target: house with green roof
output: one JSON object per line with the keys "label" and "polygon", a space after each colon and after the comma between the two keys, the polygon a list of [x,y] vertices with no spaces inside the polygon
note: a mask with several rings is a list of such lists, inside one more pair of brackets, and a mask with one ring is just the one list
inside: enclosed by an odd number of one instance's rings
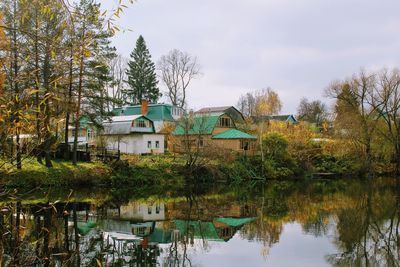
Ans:
{"label": "house with green roof", "polygon": [[212,113],[209,115],[201,115],[197,114],[181,121],[176,128],[172,135],[169,149],[174,152],[181,153],[189,150],[194,151],[197,147],[199,150],[216,149],[219,151],[224,151],[250,155],[254,154],[256,150],[257,137],[237,129],[235,121],[229,113]]}
{"label": "house with green roof", "polygon": [[[79,120],[78,139],[78,145],[95,145],[96,143],[97,134],[98,130],[97,128],[89,118],[88,116],[84,115],[82,115]],[[68,127],[68,143],[73,145],[75,133],[75,127],[74,123],[69,126]]]}
{"label": "house with green roof", "polygon": [[163,134],[156,133],[153,121],[146,116],[142,115],[130,115],[128,116],[114,116],[108,119],[103,122],[103,129],[102,136],[107,149],[120,151],[121,153],[132,154],[160,154],[164,153],[164,144],[165,142]]}
{"label": "house with green roof", "polygon": [[111,119],[103,122],[104,131],[102,135],[106,138],[107,149],[119,150],[123,153],[132,154],[160,154],[165,152],[166,144],[168,140],[168,133],[171,132],[165,129],[174,128],[177,120],[183,115],[183,109],[170,104],[149,104],[146,100],[142,100],[141,105],[135,105],[116,108],[111,112],[115,115]]}
{"label": "house with green roof", "polygon": [[153,122],[155,128],[155,132],[157,133],[161,132],[165,125],[168,124],[174,123],[182,117],[184,113],[183,109],[173,105],[169,104],[162,103],[158,104],[150,104],[145,100],[143,100],[141,105],[126,106],[124,107],[116,108],[112,111],[115,116],[123,116],[144,115]]}

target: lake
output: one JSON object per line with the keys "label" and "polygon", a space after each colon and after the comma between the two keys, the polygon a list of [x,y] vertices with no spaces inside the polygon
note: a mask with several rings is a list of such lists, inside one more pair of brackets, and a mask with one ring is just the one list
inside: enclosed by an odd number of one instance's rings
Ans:
{"label": "lake", "polygon": [[0,249],[2,266],[300,266],[400,266],[400,187],[396,179],[382,178],[370,181],[348,180],[329,180],[285,182],[269,182],[265,185],[257,182],[237,185],[190,185],[187,190],[173,191],[157,188],[133,189],[131,194],[121,189],[99,190],[95,189],[77,190],[37,190],[33,192],[4,192],[2,196],[0,230],[2,235]]}

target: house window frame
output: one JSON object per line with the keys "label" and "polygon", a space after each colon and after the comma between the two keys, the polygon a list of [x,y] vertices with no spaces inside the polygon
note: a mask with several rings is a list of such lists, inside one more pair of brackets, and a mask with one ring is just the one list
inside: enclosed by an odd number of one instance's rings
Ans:
{"label": "house window frame", "polygon": [[150,148],[151,150],[152,146],[152,141],[147,141],[147,148]]}
{"label": "house window frame", "polygon": [[241,139],[240,142],[240,149],[246,151],[250,150],[250,145],[251,145],[249,140],[243,139]]}
{"label": "house window frame", "polygon": [[221,117],[219,120],[219,125],[220,127],[224,127],[228,128],[232,127],[232,122],[231,118],[227,117]]}
{"label": "house window frame", "polygon": [[147,128],[147,125],[146,120],[140,119],[136,120],[135,120],[133,124],[134,124],[134,127],[143,128]]}
{"label": "house window frame", "polygon": [[155,141],[155,148],[160,148],[160,141],[156,140],[158,141]]}

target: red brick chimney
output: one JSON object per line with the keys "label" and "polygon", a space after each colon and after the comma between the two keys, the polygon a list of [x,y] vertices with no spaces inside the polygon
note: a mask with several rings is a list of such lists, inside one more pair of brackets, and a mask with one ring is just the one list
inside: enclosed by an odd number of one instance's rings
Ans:
{"label": "red brick chimney", "polygon": [[142,99],[141,104],[141,114],[143,115],[147,115],[148,111],[148,101],[146,99]]}

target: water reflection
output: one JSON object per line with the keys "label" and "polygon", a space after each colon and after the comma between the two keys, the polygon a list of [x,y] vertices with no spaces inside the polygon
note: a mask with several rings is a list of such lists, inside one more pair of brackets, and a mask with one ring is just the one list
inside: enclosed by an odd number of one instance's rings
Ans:
{"label": "water reflection", "polygon": [[323,181],[304,183],[279,182],[249,190],[234,188],[200,194],[187,192],[172,198],[162,198],[155,196],[140,200],[135,198],[125,201],[103,200],[80,201],[69,198],[59,202],[43,201],[27,198],[7,199],[1,204],[0,223],[0,250],[1,266],[243,266],[246,262],[248,266],[322,266],[399,266],[400,242],[399,233],[400,219],[400,193],[398,181],[390,179],[379,179],[365,182],[355,181]]}

